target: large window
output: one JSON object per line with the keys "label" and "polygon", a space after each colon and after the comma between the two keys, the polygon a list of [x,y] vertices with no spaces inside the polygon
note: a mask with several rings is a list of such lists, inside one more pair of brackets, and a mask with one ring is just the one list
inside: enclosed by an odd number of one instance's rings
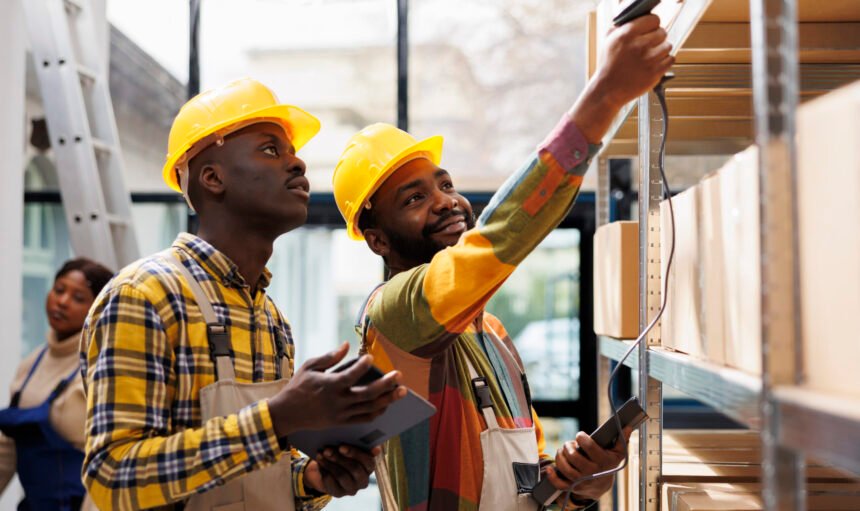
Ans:
{"label": "large window", "polygon": [[579,346],[580,332],[579,311],[579,244],[580,232],[575,229],[557,229],[548,236],[532,254],[525,260],[488,304],[487,310],[501,319],[514,342],[526,368],[533,399],[576,400],[579,394]]}
{"label": "large window", "polygon": [[446,137],[443,165],[455,172],[458,188],[470,191],[494,191],[524,160],[571,106],[585,83],[585,21],[592,1],[520,0],[411,0],[409,4],[409,128],[417,136],[442,135]]}

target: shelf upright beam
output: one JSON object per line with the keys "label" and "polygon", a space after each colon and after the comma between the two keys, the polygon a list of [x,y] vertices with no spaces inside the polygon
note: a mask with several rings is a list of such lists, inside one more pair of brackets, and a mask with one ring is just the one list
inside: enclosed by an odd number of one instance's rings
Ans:
{"label": "shelf upright beam", "polygon": [[[602,155],[595,160],[597,175],[597,189],[595,205],[596,211],[595,217],[598,228],[608,223],[610,219],[610,182],[609,159]],[[611,372],[609,359],[600,355],[599,345],[600,341],[598,338],[597,361],[597,385],[598,423],[611,416],[608,394],[609,377]],[[600,501],[600,511],[612,511],[614,507],[612,492],[608,492]]]}
{"label": "shelf upright beam", "polygon": [[[663,194],[663,188],[659,170],[659,160],[660,142],[663,130],[663,118],[659,102],[653,91],[641,97],[638,104],[639,138],[639,199],[640,287],[640,330],[641,332],[657,313],[660,307],[661,290],[660,285],[660,204]],[[662,382],[650,377],[648,363],[648,348],[661,345],[660,327],[659,322],[650,332],[639,348],[639,398],[650,418],[640,429],[640,511],[655,511],[659,509],[659,480],[662,468]]]}
{"label": "shelf upright beam", "polygon": [[773,511],[805,510],[804,457],[798,452],[778,445],[780,419],[773,393],[774,386],[801,383],[801,365],[800,320],[795,179],[796,167],[795,127],[798,98],[798,33],[796,0],[750,0],[752,52],[752,74],[756,140],[759,150],[760,185],[761,301],[762,369],[762,437],[764,448],[764,497],[766,509]]}
{"label": "shelf upright beam", "polygon": [[611,202],[610,193],[610,182],[611,182],[608,157],[602,155],[596,159],[597,181],[597,190],[595,206],[596,210],[597,227],[610,223],[610,206]]}

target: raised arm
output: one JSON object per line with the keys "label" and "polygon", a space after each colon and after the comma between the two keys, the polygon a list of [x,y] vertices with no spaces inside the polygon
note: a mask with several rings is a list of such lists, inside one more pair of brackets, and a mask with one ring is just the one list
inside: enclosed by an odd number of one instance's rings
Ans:
{"label": "raised arm", "polygon": [[386,285],[369,310],[371,320],[379,331],[389,339],[396,339],[400,348],[418,356],[429,357],[444,349],[475,319],[490,298],[520,263],[563,219],[575,201],[591,158],[600,148],[599,143],[622,106],[655,86],[674,61],[669,54],[670,46],[656,16],[648,15],[614,30],[610,35],[604,62],[575,104],[523,165],[495,194],[473,228],[462,235],[458,244],[441,251],[429,263],[398,274]]}

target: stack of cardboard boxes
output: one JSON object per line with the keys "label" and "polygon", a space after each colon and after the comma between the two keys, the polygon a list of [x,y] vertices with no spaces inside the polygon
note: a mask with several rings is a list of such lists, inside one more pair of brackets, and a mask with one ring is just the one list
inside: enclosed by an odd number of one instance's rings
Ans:
{"label": "stack of cardboard boxes", "polygon": [[[802,105],[798,114],[797,217],[784,219],[785,225],[797,231],[802,350],[803,387],[823,399],[860,404],[860,343],[856,339],[860,308],[860,81]],[[755,146],[732,157],[722,168],[673,198],[675,248],[672,269],[666,270],[673,230],[668,201],[661,205],[663,279],[669,278],[667,309],[661,324],[663,347],[753,374],[761,374],[761,243],[759,154]],[[761,449],[757,432],[692,432],[666,431],[663,436],[661,506],[666,511],[761,510]],[[595,235],[595,332],[628,340],[637,336],[638,292],[638,227],[635,222],[602,226]],[[860,509],[860,484],[849,475],[807,459],[808,510]],[[630,466],[619,476],[618,509],[635,509],[638,505],[638,445],[634,437],[630,446]]]}
{"label": "stack of cardboard boxes", "polygon": [[[798,232],[804,377],[809,389],[860,398],[860,343],[855,339],[860,311],[860,81],[803,105],[798,114],[797,218],[783,219],[789,227],[794,221]],[[759,156],[755,146],[732,157],[722,168],[673,198],[675,250],[672,269],[666,273],[673,229],[668,200],[661,205],[663,279],[669,278],[667,309],[661,323],[663,347],[755,374],[761,374],[761,280]],[[637,333],[638,295],[638,244],[636,223],[628,222],[602,226],[595,235],[595,332],[618,338],[635,338]]]}
{"label": "stack of cardboard boxes", "polygon": [[720,170],[704,179],[700,184],[673,197],[675,251],[672,268],[667,275],[666,268],[672,244],[672,217],[669,213],[669,200],[661,203],[661,258],[663,262],[662,279],[668,278],[667,310],[661,323],[663,346],[693,356],[756,374],[761,372],[759,196],[758,151],[753,147],[732,157]]}
{"label": "stack of cardboard boxes", "polygon": [[[856,321],[860,308],[860,151],[860,81],[803,105],[798,114],[797,218],[783,219],[788,226],[797,221],[803,349],[802,364],[807,386],[817,391],[860,397],[860,379],[855,375],[860,367],[860,344],[856,340]],[[761,277],[758,150],[753,147],[731,158],[722,169],[673,199],[675,214],[675,259],[670,278],[667,310],[662,323],[663,346],[758,375],[761,371]],[[662,249],[664,262],[668,257],[671,233],[667,201],[662,206]]]}
{"label": "stack of cardboard boxes", "polygon": [[[661,491],[661,509],[665,511],[696,510],[725,510],[742,511],[763,509],[761,485],[762,477],[760,436],[756,432],[734,431],[666,430],[663,436]],[[810,495],[809,510],[860,510],[860,483],[844,472],[809,460],[807,468],[807,482]],[[639,465],[636,456],[631,456],[629,466],[618,477],[618,509],[636,509],[639,501]],[[630,444],[631,454],[639,449],[635,434]]]}

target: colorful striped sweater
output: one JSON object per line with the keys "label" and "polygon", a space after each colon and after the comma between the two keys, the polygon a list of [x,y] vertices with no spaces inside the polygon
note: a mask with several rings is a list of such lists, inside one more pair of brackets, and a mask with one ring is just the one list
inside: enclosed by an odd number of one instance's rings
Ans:
{"label": "colorful striped sweater", "polygon": [[589,162],[600,146],[589,145],[576,126],[566,116],[522,167],[497,192],[480,217],[475,228],[463,234],[458,244],[439,252],[431,262],[396,275],[375,294],[368,305],[367,347],[382,370],[399,369],[404,375],[404,383],[434,404],[438,410],[434,417],[388,442],[386,453],[395,494],[400,509],[414,511],[465,511],[478,509],[483,479],[483,463],[480,440],[483,424],[474,401],[466,360],[471,362],[479,374],[487,377],[499,424],[506,428],[534,426],[542,461],[551,459],[543,451],[545,443],[540,422],[528,403],[516,365],[487,336],[494,336],[518,356],[500,320],[483,311],[487,302],[520,263],[564,218],[576,198]]}

